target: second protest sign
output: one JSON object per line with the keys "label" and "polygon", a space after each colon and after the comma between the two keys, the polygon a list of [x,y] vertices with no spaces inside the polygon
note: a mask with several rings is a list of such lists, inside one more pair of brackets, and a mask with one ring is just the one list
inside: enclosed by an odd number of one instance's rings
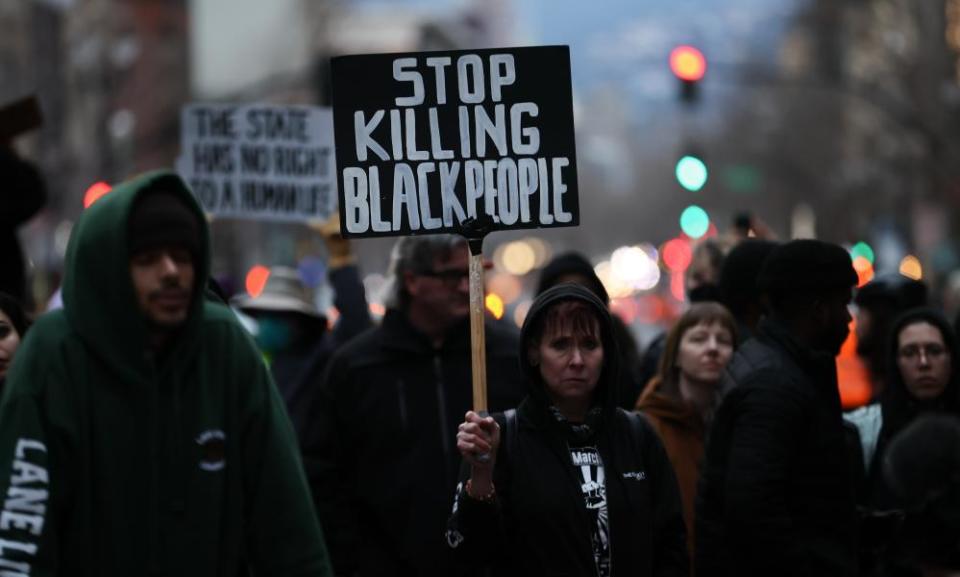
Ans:
{"label": "second protest sign", "polygon": [[343,235],[355,237],[390,236],[447,232],[463,233],[462,223],[470,217],[489,224],[489,230],[569,226],[580,224],[570,73],[569,50],[564,46],[484,50],[349,56],[335,58],[332,63],[334,123],[340,211]]}

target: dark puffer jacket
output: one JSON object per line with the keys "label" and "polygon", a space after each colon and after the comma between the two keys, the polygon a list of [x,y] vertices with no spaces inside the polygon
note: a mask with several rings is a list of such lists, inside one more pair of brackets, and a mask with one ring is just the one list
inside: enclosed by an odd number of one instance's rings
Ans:
{"label": "dark puffer jacket", "polygon": [[761,323],[758,335],[741,346],[728,368],[728,376],[736,383],[721,403],[711,429],[697,497],[695,564],[698,576],[733,575],[839,576],[856,574],[857,521],[851,472],[847,456],[834,358],[801,347],[782,324],[768,320]]}
{"label": "dark puffer jacket", "polygon": [[[517,411],[516,420],[508,423],[503,414],[494,415],[503,430],[494,473],[497,502],[485,503],[467,497],[460,484],[447,533],[448,543],[465,566],[492,567],[497,576],[529,575],[582,577],[597,574],[591,539],[591,522],[568,446],[567,432],[549,411],[547,395],[538,369],[521,353],[521,363],[526,374],[529,394]],[[612,576],[680,576],[689,574],[682,509],[676,479],[664,449],[652,427],[641,416],[616,408],[617,356],[607,308],[588,290],[573,284],[561,284],[546,291],[535,302],[524,325],[521,351],[527,350],[531,324],[552,305],[561,300],[582,300],[595,309],[602,320],[601,330],[606,362],[595,394],[603,409],[593,437],[604,466],[611,558]],[[462,482],[470,475],[467,467],[463,468]]]}
{"label": "dark puffer jacket", "polygon": [[[439,350],[410,324],[403,312],[389,309],[381,325],[355,338],[334,355],[314,404],[313,429],[305,439],[304,462],[315,493],[319,515],[328,528],[329,546],[337,575],[447,577],[472,573],[453,573],[451,556],[444,545],[444,530],[461,463],[455,440],[458,425],[472,405],[470,335],[468,318],[452,329]],[[522,378],[516,358],[517,337],[489,322],[486,326],[488,403],[493,411],[515,407],[523,397]]]}

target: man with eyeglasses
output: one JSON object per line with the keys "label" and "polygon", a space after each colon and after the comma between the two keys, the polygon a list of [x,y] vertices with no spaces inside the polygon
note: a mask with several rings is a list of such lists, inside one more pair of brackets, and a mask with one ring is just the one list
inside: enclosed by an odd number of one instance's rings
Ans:
{"label": "man with eyeglasses", "polygon": [[[332,358],[316,405],[314,421],[320,431],[315,444],[303,448],[308,475],[321,481],[318,513],[323,521],[336,574],[365,576],[443,576],[473,575],[470,569],[455,568],[442,539],[461,464],[455,442],[457,427],[472,404],[469,314],[468,248],[462,237],[447,235],[405,237],[396,244],[392,255],[390,292],[382,324],[350,342]],[[488,399],[491,412],[516,407],[525,392],[517,358],[517,336],[489,322],[486,329]]]}

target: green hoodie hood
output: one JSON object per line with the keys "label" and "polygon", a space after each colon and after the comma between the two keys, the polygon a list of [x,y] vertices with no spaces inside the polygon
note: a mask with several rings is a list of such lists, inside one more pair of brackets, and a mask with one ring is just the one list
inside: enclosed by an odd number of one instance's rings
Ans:
{"label": "green hoodie hood", "polygon": [[130,273],[129,260],[128,224],[133,206],[138,198],[149,191],[161,189],[176,195],[196,215],[201,225],[201,244],[194,263],[195,283],[189,316],[184,326],[180,329],[170,358],[179,358],[194,350],[202,316],[203,292],[209,273],[209,236],[204,215],[183,180],[175,172],[157,171],[142,175],[119,185],[83,212],[73,230],[67,251],[63,297],[65,312],[71,326],[97,355],[101,357],[126,380],[138,381],[149,372],[149,362],[145,353],[148,349],[149,324],[139,308]]}
{"label": "green hoodie hood", "polygon": [[167,172],[146,175],[119,186],[81,216],[70,241],[64,290],[65,308],[42,316],[30,330],[12,365],[0,405],[0,494],[9,496],[0,506],[0,515],[19,519],[31,514],[31,531],[20,524],[0,523],[3,565],[29,575],[198,577],[246,575],[325,576],[332,575],[299,456],[296,438],[276,387],[251,339],[227,307],[203,298],[209,259],[209,243],[204,224],[195,265],[195,284],[190,313],[159,358],[149,346],[150,326],[137,304],[129,266],[127,231],[132,209],[139,196],[159,188],[178,196],[200,220],[204,216],[177,175]]}

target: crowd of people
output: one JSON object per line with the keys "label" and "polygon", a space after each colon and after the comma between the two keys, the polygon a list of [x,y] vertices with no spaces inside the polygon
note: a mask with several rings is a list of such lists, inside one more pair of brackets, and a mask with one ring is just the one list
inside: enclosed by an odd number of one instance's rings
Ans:
{"label": "crowd of people", "polygon": [[[60,308],[34,316],[21,296],[0,293],[0,554],[2,575],[548,576],[817,575],[938,576],[960,569],[960,398],[956,330],[930,302],[925,284],[897,275],[881,276],[861,288],[847,250],[818,240],[700,242],[687,276],[688,304],[672,326],[641,353],[628,327],[610,311],[609,297],[588,259],[574,252],[559,255],[541,271],[537,294],[519,332],[488,317],[485,331],[489,414],[472,410],[468,248],[464,238],[450,235],[403,237],[393,248],[384,318],[373,321],[350,245],[331,227],[322,230],[339,319],[333,324],[313,305],[296,270],[275,266],[261,296],[228,298],[211,278],[208,222],[184,182],[173,173],[160,171],[124,182],[83,212],[69,240]],[[857,337],[871,380],[871,403],[844,412],[835,361],[852,322],[855,303]]]}

